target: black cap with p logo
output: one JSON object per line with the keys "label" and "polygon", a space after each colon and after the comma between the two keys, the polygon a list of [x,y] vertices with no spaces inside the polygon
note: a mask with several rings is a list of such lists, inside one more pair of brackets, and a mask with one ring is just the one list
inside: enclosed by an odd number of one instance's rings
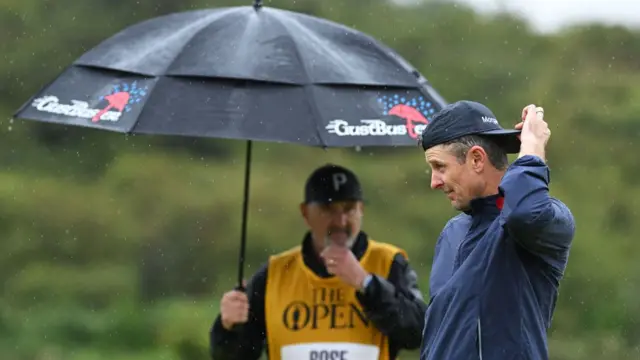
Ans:
{"label": "black cap with p logo", "polygon": [[353,172],[343,167],[332,164],[327,164],[315,170],[308,179],[305,186],[305,203],[328,203],[342,201],[362,201],[363,199],[361,186],[357,177]]}

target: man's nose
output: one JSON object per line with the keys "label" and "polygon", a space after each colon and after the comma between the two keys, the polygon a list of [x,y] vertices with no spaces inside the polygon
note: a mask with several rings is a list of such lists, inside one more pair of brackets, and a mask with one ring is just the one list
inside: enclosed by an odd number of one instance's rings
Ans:
{"label": "man's nose", "polygon": [[334,214],[332,218],[332,222],[334,225],[342,227],[347,225],[348,221],[348,214],[347,214],[343,212],[338,212]]}
{"label": "man's nose", "polygon": [[441,188],[444,184],[444,183],[438,174],[432,173],[431,178],[431,188],[435,190]]}

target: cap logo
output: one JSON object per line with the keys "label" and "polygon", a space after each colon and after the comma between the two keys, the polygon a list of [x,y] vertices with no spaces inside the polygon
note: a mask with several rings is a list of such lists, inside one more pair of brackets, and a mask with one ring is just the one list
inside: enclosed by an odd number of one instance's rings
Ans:
{"label": "cap logo", "polygon": [[481,118],[484,123],[488,123],[492,124],[499,125],[497,119],[490,117],[483,116],[482,118]]}
{"label": "cap logo", "polygon": [[339,191],[341,186],[347,183],[347,178],[346,174],[342,173],[333,173],[332,176],[333,186],[336,192]]}

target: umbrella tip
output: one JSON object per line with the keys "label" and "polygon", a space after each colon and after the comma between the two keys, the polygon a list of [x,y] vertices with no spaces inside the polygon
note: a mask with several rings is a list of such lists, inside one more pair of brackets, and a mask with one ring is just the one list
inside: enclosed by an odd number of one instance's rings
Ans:
{"label": "umbrella tip", "polygon": [[263,5],[263,1],[261,0],[254,0],[254,2],[253,6],[255,10],[256,10],[260,9]]}

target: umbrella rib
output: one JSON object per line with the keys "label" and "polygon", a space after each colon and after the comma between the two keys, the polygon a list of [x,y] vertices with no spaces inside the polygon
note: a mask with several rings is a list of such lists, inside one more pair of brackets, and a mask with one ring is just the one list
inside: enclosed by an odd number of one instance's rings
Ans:
{"label": "umbrella rib", "polygon": [[271,12],[274,16],[289,35],[291,40],[293,43],[294,52],[299,62],[307,80],[305,84],[302,85],[304,90],[307,95],[308,103],[313,116],[317,117],[318,122],[311,121],[315,128],[318,139],[323,149],[328,147],[324,139],[321,135],[321,131],[318,127],[318,123],[322,118],[318,108],[311,93],[312,91],[311,87],[313,83],[311,79],[310,74],[300,52],[296,39],[283,21],[281,20],[278,12]]}
{"label": "umbrella rib", "polygon": [[[215,20],[231,12],[237,11],[239,8],[228,8],[221,11],[213,13],[208,16],[209,20],[207,25],[202,26],[199,30],[194,32],[188,40],[184,42],[179,51],[177,51],[175,56],[167,65],[164,71],[165,75],[157,75],[155,80],[154,87],[155,87],[162,77],[172,76],[166,74],[173,65],[176,60],[181,53],[181,50],[187,47],[199,33],[205,30],[214,23],[211,19]],[[135,133],[136,129],[139,123],[137,120],[126,133],[130,134]],[[154,88],[149,89],[149,98],[153,95]],[[139,120],[142,116],[145,108],[143,107],[138,117]]]}
{"label": "umbrella rib", "polygon": [[[166,75],[182,52],[183,49],[190,45],[193,40],[197,35],[211,26],[212,26],[217,19],[230,15],[229,13],[236,12],[238,11],[238,8],[228,8],[226,9],[221,9],[221,11],[212,13],[208,16],[209,20],[207,24],[203,26],[198,30],[193,32],[190,38],[182,44],[179,51],[176,51],[175,56],[168,64],[164,72]],[[243,11],[247,9],[242,8]]]}

